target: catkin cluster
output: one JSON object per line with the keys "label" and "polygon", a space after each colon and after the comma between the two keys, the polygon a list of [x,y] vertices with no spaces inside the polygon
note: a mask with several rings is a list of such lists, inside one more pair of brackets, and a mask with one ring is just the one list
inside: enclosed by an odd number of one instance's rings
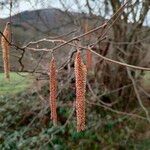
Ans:
{"label": "catkin cluster", "polygon": [[57,123],[57,106],[56,102],[57,94],[57,74],[56,67],[56,63],[54,58],[53,57],[50,63],[50,102],[51,114],[51,118],[52,120],[54,125],[58,124]]}
{"label": "catkin cluster", "polygon": [[75,71],[76,87],[76,107],[77,123],[77,131],[80,132],[78,131],[83,131],[85,128],[85,98],[86,82],[86,73],[87,75],[86,67],[83,62],[81,58],[81,54],[79,50],[76,55],[75,62]]}
{"label": "catkin cluster", "polygon": [[10,73],[10,65],[9,54],[10,46],[8,42],[9,40],[10,42],[10,30],[9,23],[7,23],[5,28],[3,32],[3,35],[5,36],[2,36],[1,41],[2,50],[3,56],[3,62],[4,68],[5,78],[8,79],[10,78],[9,71]]}

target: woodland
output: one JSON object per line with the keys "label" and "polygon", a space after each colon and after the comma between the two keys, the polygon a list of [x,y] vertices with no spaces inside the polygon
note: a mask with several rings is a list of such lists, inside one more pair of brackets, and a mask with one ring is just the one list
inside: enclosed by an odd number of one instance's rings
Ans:
{"label": "woodland", "polygon": [[[1,14],[7,14],[7,17],[0,17],[0,118],[0,150],[28,150],[32,149],[39,150],[150,150],[150,0],[72,0],[68,1],[62,0],[8,0],[10,1],[0,0],[0,6]],[[25,7],[32,6],[24,11],[22,5]]]}

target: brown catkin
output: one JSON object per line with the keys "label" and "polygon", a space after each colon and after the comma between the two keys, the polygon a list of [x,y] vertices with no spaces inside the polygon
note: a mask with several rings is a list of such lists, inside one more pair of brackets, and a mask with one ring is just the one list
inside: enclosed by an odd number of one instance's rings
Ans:
{"label": "brown catkin", "polygon": [[51,118],[53,122],[54,125],[58,124],[57,123],[57,106],[56,102],[57,96],[57,75],[56,66],[56,62],[54,58],[53,57],[50,63],[50,104],[51,114]]}
{"label": "brown catkin", "polygon": [[75,63],[75,72],[76,88],[76,107],[77,123],[77,131],[79,132],[84,130],[85,128],[85,99],[86,83],[86,73],[87,75],[86,67],[83,62],[81,58],[81,54],[79,50],[76,54]]}
{"label": "brown catkin", "polygon": [[86,66],[88,70],[92,68],[92,54],[90,50],[87,50],[86,53]]}
{"label": "brown catkin", "polygon": [[3,32],[4,38],[2,35],[1,42],[3,57],[3,62],[4,68],[5,78],[8,79],[10,78],[10,74],[9,76],[10,70],[10,65],[9,54],[10,46],[8,42],[7,41],[7,40],[10,41],[10,30],[9,23],[7,23]]}

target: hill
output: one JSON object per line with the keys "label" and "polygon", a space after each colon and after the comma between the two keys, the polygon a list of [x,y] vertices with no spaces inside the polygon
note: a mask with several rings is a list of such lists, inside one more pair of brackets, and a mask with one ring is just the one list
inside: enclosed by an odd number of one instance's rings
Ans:
{"label": "hill", "polygon": [[[78,34],[84,31],[80,28],[84,26],[83,25],[86,18],[87,20],[88,18],[90,26],[92,26],[92,27],[98,23],[101,23],[104,19],[100,17],[94,16],[90,17],[86,14],[82,14],[78,13],[61,11],[62,10],[51,8],[53,9],[44,9],[29,11],[25,11],[12,16],[12,21],[13,41],[14,43],[20,46],[24,45],[30,41],[34,41],[43,38],[47,37],[48,38],[59,36],[65,33],[68,33],[75,30],[78,30],[77,34]],[[25,65],[25,70],[32,70],[32,68],[36,65],[37,61],[37,60],[41,55],[42,52],[29,52],[29,51],[25,53],[25,59],[24,57],[23,62]],[[20,56],[20,51],[18,50],[12,49],[11,52],[12,57],[11,58],[11,62],[13,62],[11,67],[14,71],[16,69],[14,68],[19,68],[20,66],[18,63],[18,58],[16,58]],[[0,30],[2,31],[7,21],[8,22],[9,22],[9,18],[4,18],[6,19],[0,19],[0,26],[1,24]],[[40,48],[46,48],[44,47],[50,48],[52,45],[45,43],[41,44],[37,46]],[[59,57],[64,57],[64,55],[69,52],[68,51],[61,53],[59,51]],[[45,59],[43,59],[49,61],[49,53]],[[1,65],[2,63],[0,59],[0,61],[0,66],[3,66]],[[32,46],[34,47],[38,45]],[[45,62],[43,62],[44,64],[45,66]],[[0,67],[0,71],[2,71],[1,69]],[[1,50],[0,53],[1,55]],[[27,63],[30,62],[32,63]]]}
{"label": "hill", "polygon": [[[63,11],[58,9],[52,8],[49,9],[42,9],[30,11],[25,11],[12,16],[12,20],[13,42],[21,47],[30,41],[34,41],[43,38],[49,38],[59,36],[72,31],[77,30],[77,32],[73,34],[75,35],[84,32],[83,28],[84,28],[85,19],[86,20],[88,20],[89,28],[100,25],[103,21],[104,23],[105,19],[99,16],[93,15],[95,16],[90,16],[86,15],[88,14]],[[38,59],[40,59],[41,55],[44,52],[31,52],[27,51],[23,60],[23,62],[25,65],[25,70],[32,70],[37,63]],[[12,58],[11,56],[12,67],[11,65],[12,70],[15,70],[15,68],[20,68],[20,64],[18,62],[20,55],[21,54],[19,50],[12,49],[11,52]],[[58,51],[59,59],[62,58],[64,59],[69,52],[65,46],[63,52]],[[46,48],[50,48],[55,45],[53,43],[53,45],[46,43],[41,43],[43,44],[33,45],[33,47]],[[6,19],[0,19],[0,30],[2,31],[5,25],[9,20],[9,18],[4,18]],[[46,65],[49,60],[49,54],[45,55],[47,56],[42,56],[46,59],[41,64]],[[0,71],[2,71],[2,61],[0,58]],[[70,39],[72,35],[71,35],[67,38],[65,37],[66,40]],[[143,30],[147,30],[147,27],[144,27]],[[129,24],[129,29],[132,25],[133,24]],[[1,54],[1,49],[0,51],[0,56]],[[111,32],[108,33],[111,34]]]}

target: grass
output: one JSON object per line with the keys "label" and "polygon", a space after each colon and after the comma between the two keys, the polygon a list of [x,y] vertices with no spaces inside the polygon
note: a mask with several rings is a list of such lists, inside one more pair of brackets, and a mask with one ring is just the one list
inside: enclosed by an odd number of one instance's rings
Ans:
{"label": "grass", "polygon": [[28,88],[29,87],[31,82],[31,78],[28,77],[30,76],[26,73],[21,73],[20,75],[14,72],[13,71],[10,75],[10,81],[5,80],[4,77],[4,73],[0,73],[0,95],[12,94],[16,94],[21,92]]}

